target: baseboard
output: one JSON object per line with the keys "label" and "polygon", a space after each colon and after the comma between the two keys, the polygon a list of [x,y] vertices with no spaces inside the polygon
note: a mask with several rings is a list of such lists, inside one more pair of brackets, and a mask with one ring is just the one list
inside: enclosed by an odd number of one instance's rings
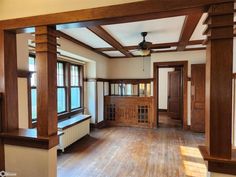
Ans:
{"label": "baseboard", "polygon": [[94,123],[90,123],[90,127],[93,129],[94,128],[99,128],[97,129],[104,128],[106,126],[106,122],[104,120],[96,124]]}
{"label": "baseboard", "polygon": [[167,109],[158,109],[159,112],[167,112]]}

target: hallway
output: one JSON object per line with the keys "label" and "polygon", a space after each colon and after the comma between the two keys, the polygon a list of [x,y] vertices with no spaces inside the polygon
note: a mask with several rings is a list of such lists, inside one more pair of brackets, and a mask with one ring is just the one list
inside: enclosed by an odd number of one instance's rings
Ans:
{"label": "hallway", "polygon": [[205,177],[206,169],[204,162],[198,150],[197,145],[205,143],[203,134],[199,134],[193,133],[176,128],[160,128],[155,130],[124,127],[112,127],[92,131],[90,135],[77,142],[67,149],[63,155],[59,152],[58,159],[58,176],[61,177],[67,176],[68,177],[129,177],[186,177]]}

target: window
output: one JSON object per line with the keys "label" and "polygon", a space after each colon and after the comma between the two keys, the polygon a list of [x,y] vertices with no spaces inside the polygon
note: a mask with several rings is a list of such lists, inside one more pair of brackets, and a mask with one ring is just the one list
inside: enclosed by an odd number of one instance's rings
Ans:
{"label": "window", "polygon": [[36,121],[37,115],[37,99],[36,82],[36,68],[35,55],[31,54],[30,53],[29,60],[29,71],[33,72],[33,75],[32,73],[30,83],[31,89],[30,88],[31,99],[31,107],[32,121]]}
{"label": "window", "polygon": [[[147,82],[148,83],[141,83],[133,82],[133,84],[132,81],[129,83],[110,83],[110,95],[115,96],[135,96],[146,97],[150,97],[151,95],[151,84]],[[121,82],[120,80],[119,82]]]}
{"label": "window", "polygon": [[[65,62],[58,61],[57,64],[57,107],[58,117],[60,118],[64,118],[69,117],[82,111],[82,97],[83,89],[82,66]],[[36,69],[35,56],[30,54],[29,59],[29,71],[33,72],[31,79],[31,105],[32,117],[32,121],[36,121],[37,115],[37,93],[36,84],[37,86],[36,79]]]}
{"label": "window", "polygon": [[81,107],[81,95],[80,91],[81,93],[80,81],[80,77],[79,66],[75,65],[71,65],[70,71],[71,85],[70,91],[71,93],[71,102],[70,106],[71,110],[77,109]]}
{"label": "window", "polygon": [[58,62],[57,65],[57,112],[60,113],[66,112],[66,93],[65,80],[64,63],[60,62]]}

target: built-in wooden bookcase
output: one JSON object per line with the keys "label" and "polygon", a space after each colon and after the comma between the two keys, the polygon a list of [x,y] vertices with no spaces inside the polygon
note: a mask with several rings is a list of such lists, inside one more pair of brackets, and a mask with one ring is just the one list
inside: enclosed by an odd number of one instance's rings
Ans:
{"label": "built-in wooden bookcase", "polygon": [[105,120],[108,125],[120,125],[140,127],[144,127],[153,128],[155,124],[153,114],[153,98],[151,93],[151,89],[152,79],[113,79],[109,81],[109,95],[104,97],[104,102]]}

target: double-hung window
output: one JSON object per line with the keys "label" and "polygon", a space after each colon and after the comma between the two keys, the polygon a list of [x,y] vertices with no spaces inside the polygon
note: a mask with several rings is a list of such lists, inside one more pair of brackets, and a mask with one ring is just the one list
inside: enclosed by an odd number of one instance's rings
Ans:
{"label": "double-hung window", "polygon": [[29,56],[29,71],[32,72],[31,78],[30,81],[30,86],[31,90],[30,88],[31,102],[31,109],[32,121],[36,121],[37,115],[37,97],[36,84],[37,80],[36,75],[36,66],[35,55],[31,54]]}
{"label": "double-hung window", "polygon": [[65,70],[64,63],[60,62],[57,62],[57,111],[58,113],[62,113],[67,111],[66,106],[66,94],[65,77]]}
{"label": "double-hung window", "polygon": [[70,78],[71,82],[70,87],[71,98],[70,109],[73,110],[80,108],[81,108],[81,92],[80,75],[80,67],[77,65],[70,65]]}
{"label": "double-hung window", "polygon": [[[81,65],[71,64],[73,63],[62,61],[58,61],[57,64],[57,111],[59,119],[69,117],[78,113],[82,111],[83,103],[82,104],[83,92],[83,78],[82,74],[83,70]],[[36,62],[35,55],[30,54],[29,59],[29,69],[32,73],[31,78],[31,87],[30,91],[31,97],[31,103],[32,121],[36,121],[37,119],[37,93],[36,84],[37,86],[36,79]]]}

